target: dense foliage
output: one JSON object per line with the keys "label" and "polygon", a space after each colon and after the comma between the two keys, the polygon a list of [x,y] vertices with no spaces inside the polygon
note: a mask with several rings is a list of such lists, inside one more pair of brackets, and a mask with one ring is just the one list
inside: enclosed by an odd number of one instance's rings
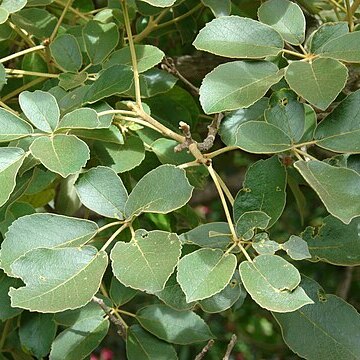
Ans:
{"label": "dense foliage", "polygon": [[94,358],[103,346],[113,349],[115,359],[141,360],[207,359],[293,359],[295,354],[306,359],[360,360],[359,284],[360,244],[360,113],[360,26],[360,1],[219,0],[1,0],[0,13],[0,359],[24,359],[76,360]]}

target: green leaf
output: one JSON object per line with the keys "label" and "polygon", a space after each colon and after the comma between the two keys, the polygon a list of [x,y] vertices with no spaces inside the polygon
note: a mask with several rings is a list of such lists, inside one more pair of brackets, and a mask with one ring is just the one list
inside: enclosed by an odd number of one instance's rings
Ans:
{"label": "green leaf", "polygon": [[314,281],[308,278],[304,278],[301,285],[314,302],[314,304],[305,306],[299,310],[292,313],[284,314],[272,314],[281,327],[283,337],[287,345],[299,356],[311,360],[323,359],[336,360],[340,359],[347,360],[357,360],[360,356],[360,345],[358,340],[360,331],[360,318],[358,313],[353,307],[337,296],[324,294],[324,290]]}
{"label": "green leaf", "polygon": [[48,314],[34,313],[24,312],[21,317],[19,332],[19,335],[22,348],[39,359],[44,357],[50,352],[50,348],[56,334],[56,325],[53,319],[53,314]]}
{"label": "green leaf", "polygon": [[291,264],[282,258],[276,255],[259,255],[252,262],[244,261],[240,264],[240,275],[243,283],[247,291],[255,301],[262,307],[268,310],[276,312],[292,312],[302,307],[307,304],[312,304],[313,302],[307,295],[302,287],[298,286],[301,279],[298,270]]}
{"label": "green leaf", "polygon": [[270,108],[265,111],[265,121],[279,128],[287,134],[287,136],[291,138],[292,142],[299,142],[303,135],[305,130],[305,105],[297,100],[297,95],[288,89],[283,89],[274,93],[273,93],[270,99]]}
{"label": "green leaf", "polygon": [[[163,51],[156,47],[151,45],[135,45],[135,49],[137,62],[138,72],[141,73],[146,71],[152,68],[161,62],[165,55]],[[105,62],[104,67],[105,69],[114,65],[120,64],[121,65],[126,65],[132,68],[132,64],[130,48],[129,46],[123,48],[112,53],[107,61]]]}
{"label": "green leaf", "polygon": [[138,291],[129,287],[127,287],[117,280],[115,276],[113,276],[111,282],[110,289],[109,291],[110,297],[114,304],[119,307],[127,303],[135,297],[138,292]]}
{"label": "green leaf", "polygon": [[124,144],[124,140],[122,134],[118,128],[114,125],[110,125],[109,129],[89,129],[73,130],[72,133],[78,137],[91,140],[98,140],[105,143],[111,143],[119,145]]}
{"label": "green leaf", "polygon": [[206,323],[198,315],[191,311],[182,311],[180,312],[163,305],[149,305],[138,311],[136,317],[142,327],[157,337],[171,343],[183,345],[206,341],[214,337]]}
{"label": "green leaf", "polygon": [[[42,213],[38,213],[22,217],[13,222],[8,231],[2,244],[0,256],[1,268],[10,275],[12,274],[10,266],[17,259],[29,251],[38,248],[44,247],[48,248],[69,247],[81,246],[86,243],[96,235],[98,228],[97,224],[91,221],[52,214]],[[20,241],[25,238],[27,241]]]}
{"label": "green leaf", "polygon": [[237,235],[245,241],[250,240],[254,237],[255,233],[254,229],[261,229],[263,230],[267,228],[271,219],[265,212],[259,211],[248,211],[250,212],[245,212],[241,215],[237,221],[235,226]]}
{"label": "green leaf", "polygon": [[323,223],[316,233],[313,228],[309,228],[302,235],[307,244],[314,261],[324,261],[334,265],[345,266],[353,266],[360,265],[360,235],[358,230],[360,225],[360,218],[354,219],[347,225],[332,216],[328,216],[323,221]]}
{"label": "green leaf", "polygon": [[43,165],[50,170],[61,175],[64,178],[72,174],[78,173],[86,164],[89,158],[90,158],[89,149],[85,142],[73,135],[57,134],[51,137],[42,137],[36,138],[34,142],[30,145],[30,150],[32,154],[36,159],[40,160]]}
{"label": "green leaf", "polygon": [[269,123],[262,121],[248,121],[239,126],[236,133],[236,141],[234,145],[248,152],[255,153],[276,153],[283,152],[290,149],[292,146],[292,142],[289,136],[281,129]]}
{"label": "green leaf", "polygon": [[4,66],[0,63],[0,91],[2,90],[3,86],[7,83],[6,74]]}
{"label": "green leaf", "polygon": [[173,5],[174,4],[176,0],[141,0],[139,1],[145,2],[153,6],[158,7],[169,7]]}
{"label": "green leaf", "polygon": [[204,5],[210,8],[213,13],[216,17],[226,16],[230,15],[231,11],[231,1],[229,0],[217,1],[219,0],[201,0]]}
{"label": "green leaf", "polygon": [[[330,104],[334,101],[346,84],[348,73],[346,66],[338,61],[333,59],[317,58],[310,63],[298,61],[291,62],[287,68],[285,74],[285,78],[292,90],[316,107],[322,110],[326,110]],[[333,75],[329,79],[329,72]]]}
{"label": "green leaf", "polygon": [[320,26],[311,36],[309,43],[309,49],[311,53],[317,54],[321,53],[323,48],[328,42],[332,40],[348,33],[349,31],[348,23],[344,21],[344,22],[329,23],[325,23]]}
{"label": "green leaf", "polygon": [[132,83],[133,79],[133,73],[130,67],[122,65],[115,65],[101,72],[99,76],[93,83],[89,88],[85,96],[86,102],[93,103],[98,101],[104,98],[114,95],[118,95],[127,91],[130,87]]}
{"label": "green leaf", "polygon": [[[129,197],[125,207],[125,212],[128,218],[143,212],[161,213],[165,214],[173,211],[185,205],[191,197],[193,188],[189,183],[184,170],[171,165],[162,165],[147,173],[135,186]],[[176,192],[174,192],[174,184],[176,184]]]}
{"label": "green leaf", "polygon": [[19,117],[8,111],[4,109],[0,108],[0,142],[7,142],[25,137],[31,134],[33,131],[32,127],[29,124]]}
{"label": "green leaf", "polygon": [[261,22],[269,25],[280,33],[284,40],[289,43],[294,45],[298,45],[303,43],[305,39],[305,32],[306,22],[305,17],[300,7],[296,3],[286,0],[269,0],[262,4],[258,10],[258,17]]}
{"label": "green leaf", "polygon": [[67,34],[63,34],[56,37],[54,41],[50,45],[50,49],[52,56],[57,64],[63,69],[70,72],[77,72],[81,68],[83,60],[79,45],[74,35]]}
{"label": "green leaf", "polygon": [[327,210],[334,216],[346,224],[349,224],[353,218],[360,216],[360,175],[352,169],[342,168],[335,167],[320,161],[297,161],[294,165],[308,183],[316,192],[324,204]]}
{"label": "green leaf", "polygon": [[27,2],[27,0],[3,0],[0,7],[8,11],[10,14],[13,13],[20,11],[22,8],[26,6]]}
{"label": "green leaf", "polygon": [[278,219],[282,213],[286,202],[286,193],[287,173],[285,168],[277,157],[273,156],[274,157],[264,160],[260,160],[249,167],[248,171],[247,171],[243,187],[236,196],[234,206],[234,220],[237,221],[243,213],[250,211],[263,211],[272,218],[268,226],[271,227]]}
{"label": "green leaf", "polygon": [[0,8],[0,24],[4,24],[8,19],[10,14],[9,14],[7,10],[1,7]]}
{"label": "green leaf", "polygon": [[245,109],[240,109],[233,112],[228,113],[221,122],[219,131],[222,141],[228,146],[234,146],[236,142],[236,137],[239,126],[248,121],[254,120],[263,120],[264,112],[268,107],[268,98],[262,98],[249,107]]}
{"label": "green leaf", "polygon": [[93,129],[102,127],[98,116],[96,111],[90,108],[80,108],[66,114],[61,120],[59,124],[58,129]]}
{"label": "green leaf", "polygon": [[200,88],[200,101],[205,113],[210,114],[242,108],[248,107],[264,96],[270,87],[282,78],[283,72],[278,70],[277,66],[272,63],[265,61],[250,62],[242,61],[236,61],[222,64],[217,67],[205,77]]}
{"label": "green leaf", "polygon": [[12,307],[10,303],[10,297],[8,296],[9,288],[12,287],[19,287],[22,283],[20,279],[12,278],[7,276],[4,272],[0,270],[0,301],[1,305],[0,310],[0,320],[3,321],[14,317],[18,315],[22,312],[22,309]]}
{"label": "green leaf", "polygon": [[317,145],[334,152],[341,152],[360,153],[360,91],[356,91],[343,100],[323,121],[321,121],[316,130],[314,136],[317,140]]}
{"label": "green leaf", "polygon": [[137,230],[133,238],[129,243],[121,242],[117,242],[112,250],[111,255],[113,273],[120,282],[126,286],[151,293],[162,290],[177,264],[181,254],[181,244],[178,235],[158,230],[148,232],[145,230]]}
{"label": "green leaf", "polygon": [[91,63],[95,65],[101,63],[111,52],[117,45],[119,40],[119,34],[117,25],[114,23],[108,23],[104,24],[94,20],[89,20],[83,28],[83,37],[87,53],[90,59]]}
{"label": "green leaf", "polygon": [[59,79],[59,86],[63,88],[65,91],[70,90],[84,84],[84,83],[88,78],[88,73],[84,72],[76,73],[67,72],[69,73],[60,73],[58,77]]}
{"label": "green leaf", "polygon": [[141,164],[145,157],[145,151],[144,144],[142,140],[136,136],[127,136],[125,140],[121,145],[111,142],[96,142],[94,145],[93,150],[102,165],[108,166],[112,169],[117,173],[121,173],[126,172],[136,167]]}
{"label": "green leaf", "polygon": [[16,184],[16,177],[19,170],[26,156],[25,152],[21,148],[11,147],[0,147],[0,185],[1,183],[0,192],[0,207],[6,203],[14,189]]}
{"label": "green leaf", "polygon": [[310,254],[307,242],[305,241],[301,238],[297,236],[293,235],[291,235],[288,241],[280,245],[282,249],[286,251],[289,256],[294,260],[300,260],[307,259],[311,258],[311,254]]}
{"label": "green leaf", "polygon": [[68,328],[63,331],[57,336],[52,345],[50,355],[50,360],[77,360],[86,358],[89,354],[99,346],[101,342],[108,332],[110,323],[109,320],[95,313],[89,312],[84,316],[82,316],[73,324]]}
{"label": "green leaf", "polygon": [[360,63],[360,51],[357,45],[360,40],[360,32],[356,31],[335,38],[326,43],[322,48],[320,54],[321,56],[336,59],[347,62],[354,63]]}
{"label": "green leaf", "polygon": [[26,285],[17,289],[10,288],[9,294],[11,298],[11,305],[17,307],[39,312],[52,313],[81,307],[87,304],[98,291],[102,277],[106,269],[108,261],[106,252],[100,251],[91,246],[85,246],[81,248],[56,248],[50,249],[44,248],[40,248],[30,251],[15,261],[11,266],[12,271],[15,276],[21,278]]}
{"label": "green leaf", "polygon": [[274,255],[277,251],[281,249],[281,245],[274,241],[269,239],[269,235],[266,233],[260,233],[255,235],[254,240],[253,238],[252,246],[259,255]]}
{"label": "green leaf", "polygon": [[238,271],[235,271],[234,275],[227,286],[220,292],[214,295],[209,298],[199,301],[199,305],[204,312],[211,313],[219,313],[225,311],[233,306],[240,297],[241,294],[245,295],[245,290],[243,289]]}
{"label": "green leaf", "polygon": [[45,132],[52,133],[56,128],[58,124],[60,117],[60,110],[58,106],[57,102],[54,96],[49,93],[38,90],[32,92],[26,91],[22,92],[19,96],[19,101],[21,108],[26,116],[31,122],[34,126],[41,130]]}
{"label": "green leaf", "polygon": [[205,249],[207,248],[197,250],[181,258],[178,265],[177,280],[185,294],[187,302],[205,299],[213,295],[218,293],[225,288],[230,281],[234,273],[237,262],[235,254],[225,254],[221,249]]}
{"label": "green leaf", "polygon": [[158,339],[152,335],[145,331],[138,325],[132,325],[128,330],[127,334],[126,345],[127,358],[130,360],[177,360],[178,358],[175,349],[170,345]]}
{"label": "green leaf", "polygon": [[244,18],[237,16],[225,16],[215,19],[210,22],[200,31],[193,44],[197,49],[213,53],[214,54],[231,58],[263,58],[267,56],[275,56],[280,52],[284,45],[283,40],[279,33],[269,26],[249,18]]}
{"label": "green leaf", "polygon": [[228,223],[222,222],[210,222],[212,223],[203,224],[191,230],[180,235],[180,240],[184,243],[195,244],[201,247],[210,248],[215,248],[226,249],[231,242],[231,232]]}
{"label": "green leaf", "polygon": [[88,208],[103,216],[111,218],[115,218],[120,220],[124,220],[124,209],[128,196],[127,191],[122,181],[112,169],[100,166],[99,167],[93,168],[80,175],[75,185],[76,190],[81,202]]}

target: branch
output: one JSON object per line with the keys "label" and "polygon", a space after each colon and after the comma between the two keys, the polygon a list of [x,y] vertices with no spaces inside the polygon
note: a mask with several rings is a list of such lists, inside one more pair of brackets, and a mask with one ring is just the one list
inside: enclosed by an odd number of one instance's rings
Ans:
{"label": "branch", "polygon": [[208,127],[208,134],[207,136],[202,143],[198,143],[198,147],[200,151],[208,151],[213,145],[220,126],[220,124],[224,116],[222,113],[218,113],[220,114],[216,114],[213,120],[209,126]]}
{"label": "branch", "polygon": [[214,340],[211,339],[198,355],[195,358],[195,360],[202,360],[205,356],[206,354],[214,344]]}
{"label": "branch", "polygon": [[225,354],[222,360],[229,360],[231,353],[237,341],[237,336],[234,334],[233,334],[229,343]]}
{"label": "branch", "polygon": [[96,303],[102,308],[109,318],[110,321],[116,326],[117,330],[117,332],[121,337],[126,338],[126,332],[127,332],[126,328],[122,322],[118,319],[111,313],[112,309],[105,304],[103,300],[94,296],[92,299],[92,301]]}

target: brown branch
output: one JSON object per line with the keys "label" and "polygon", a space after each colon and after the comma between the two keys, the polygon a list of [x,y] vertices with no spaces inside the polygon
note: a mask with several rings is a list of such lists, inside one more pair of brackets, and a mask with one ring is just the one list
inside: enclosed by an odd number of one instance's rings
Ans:
{"label": "brown branch", "polygon": [[126,338],[126,328],[123,323],[112,314],[112,309],[105,304],[103,300],[99,298],[94,296],[92,299],[92,301],[96,303],[102,308],[109,318],[110,321],[116,326],[117,330],[117,332],[121,337]]}
{"label": "brown branch", "polygon": [[198,143],[198,147],[200,151],[208,151],[213,145],[220,126],[220,124],[224,116],[222,113],[217,113],[214,117],[213,121],[211,123],[208,127],[208,134],[207,136],[202,143]]}
{"label": "brown branch", "polygon": [[206,354],[214,344],[214,340],[209,340],[209,341],[199,354],[195,357],[195,360],[202,360],[205,356]]}
{"label": "brown branch", "polygon": [[183,142],[175,147],[174,150],[176,152],[180,152],[186,149],[188,149],[191,144],[195,143],[195,142],[192,137],[190,127],[187,123],[181,121],[179,124],[179,129],[181,129],[183,133],[185,138],[184,142]]}
{"label": "brown branch", "polygon": [[226,353],[225,354],[222,360],[229,360],[231,353],[237,341],[237,336],[234,334],[233,334],[229,343],[227,347]]}

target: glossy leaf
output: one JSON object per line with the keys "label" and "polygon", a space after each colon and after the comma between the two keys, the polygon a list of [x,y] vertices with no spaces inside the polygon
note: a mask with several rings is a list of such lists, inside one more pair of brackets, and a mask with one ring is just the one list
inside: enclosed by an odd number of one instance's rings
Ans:
{"label": "glossy leaf", "polygon": [[175,349],[170,345],[160,340],[144,330],[138,325],[132,325],[128,330],[126,342],[126,348],[127,356],[129,360],[136,360],[140,359],[149,360],[177,360],[178,358]]}
{"label": "glossy leaf", "polygon": [[334,216],[346,224],[349,224],[353,218],[360,216],[360,175],[351,169],[335,167],[320,161],[297,161],[294,165],[308,183],[316,192],[329,212]]}
{"label": "glossy leaf", "polygon": [[67,71],[72,72],[76,72],[81,68],[83,60],[79,45],[74,35],[68,34],[63,34],[55,38],[55,39],[50,45],[50,50],[53,57],[56,63],[62,68]]}
{"label": "glossy leaf", "polygon": [[162,290],[177,264],[181,254],[181,244],[176,234],[166,232],[157,230],[149,232],[142,230],[137,230],[131,242],[117,242],[112,250],[111,255],[113,273],[120,282],[126,286],[151,293]]}
{"label": "glossy leaf", "polygon": [[56,134],[52,137],[37,137],[30,147],[31,154],[37,159],[40,160],[43,165],[50,170],[59,174],[64,178],[70,175],[80,172],[81,168],[85,166],[89,158],[90,158],[89,149],[85,142],[73,135]]}
{"label": "glossy leaf", "polygon": [[178,265],[177,280],[185,294],[187,302],[205,299],[223,290],[230,281],[234,273],[237,262],[235,255],[231,254],[225,255],[220,249],[205,249],[207,248],[197,250],[181,258]]}
{"label": "glossy leaf", "polygon": [[297,45],[302,44],[305,39],[305,26],[306,24],[305,17],[300,7],[294,2],[286,0],[269,0],[262,4],[258,10],[258,17],[261,22],[269,25],[280,33],[285,41],[291,44]]}
{"label": "glossy leaf", "polygon": [[117,27],[115,23],[108,23],[104,24],[94,20],[89,20],[86,24],[83,29],[83,37],[85,44],[86,50],[91,62],[95,65],[101,63],[110,53],[114,49],[118,43],[119,39],[119,35]]}
{"label": "glossy leaf", "polygon": [[307,242],[297,236],[294,235],[290,236],[289,240],[282,244],[281,243],[281,248],[286,251],[289,256],[294,260],[300,260],[307,259],[311,258],[311,254],[310,254]]}
{"label": "glossy leaf", "polygon": [[204,5],[210,8],[213,13],[216,17],[226,16],[230,15],[231,11],[231,1],[229,0],[218,1],[216,0],[201,0]]}
{"label": "glossy leaf", "polygon": [[350,360],[354,360],[360,358],[360,345],[358,339],[358,335],[360,331],[360,318],[358,312],[350,305],[340,298],[334,295],[326,295],[320,285],[308,278],[304,278],[301,285],[315,304],[307,305],[294,312],[285,314],[274,313],[273,315],[281,327],[283,337],[287,345],[297,354],[301,357],[311,360],[316,360],[320,358],[325,358],[331,360],[343,359]]}
{"label": "glossy leaf", "polygon": [[0,142],[7,142],[25,137],[31,134],[33,131],[32,127],[29,124],[19,117],[8,111],[4,109],[0,108]]}
{"label": "glossy leaf", "polygon": [[256,302],[263,308],[276,312],[292,312],[302,307],[307,304],[312,304],[313,302],[307,295],[302,287],[298,286],[301,279],[298,270],[291,264],[282,258],[276,255],[259,255],[252,262],[244,261],[240,264],[240,275],[243,283],[247,291]]}
{"label": "glossy leaf", "polygon": [[19,101],[21,108],[26,116],[34,126],[43,131],[49,133],[53,132],[56,128],[58,124],[60,117],[60,111],[56,100],[54,96],[49,93],[38,90],[32,92],[26,91],[22,92],[19,97]]}
{"label": "glossy leaf", "polygon": [[[292,90],[309,102],[309,103],[322,110],[326,110],[339,94],[346,84],[348,73],[347,69],[343,64],[338,61],[333,59],[317,58],[310,63],[297,61],[291,62],[286,71],[285,78]],[[328,76],[331,72],[331,77]]]}
{"label": "glossy leaf", "polygon": [[317,145],[334,152],[341,152],[360,153],[360,91],[356,91],[343,100],[318,126],[314,136],[317,140]]}
{"label": "glossy leaf", "polygon": [[66,114],[61,120],[59,124],[58,129],[93,129],[102,127],[98,116],[96,111],[92,109],[88,108],[80,108]]}
{"label": "glossy leaf", "polygon": [[25,158],[25,152],[21,148],[11,147],[0,147],[0,185],[1,183],[0,192],[0,206],[2,206],[9,198],[16,185],[16,177],[19,170]]}
{"label": "glossy leaf", "polygon": [[[8,231],[1,247],[0,259],[1,261],[0,266],[7,273],[11,275],[11,264],[20,257],[29,251],[34,249],[44,247],[48,248],[71,247],[81,246],[86,243],[96,235],[98,228],[97,224],[92,221],[68,217],[60,215],[42,213],[38,213],[22,217],[13,222]],[[26,239],[26,241],[21,241],[21,239]]]}
{"label": "glossy leaf", "polygon": [[270,87],[281,79],[283,75],[282,71],[278,70],[277,66],[269,62],[263,61],[253,62],[237,61],[222,64],[217,67],[205,77],[200,88],[200,101],[205,113],[210,114],[242,108],[248,107],[263,97]]}
{"label": "glossy leaf", "polygon": [[171,343],[184,345],[189,344],[206,341],[214,337],[207,325],[198,315],[191,311],[182,311],[180,312],[163,305],[149,305],[138,311],[136,317],[142,327],[157,337]]}
{"label": "glossy leaf", "polygon": [[48,312],[52,313],[81,307],[87,304],[98,291],[102,277],[107,266],[107,254],[103,251],[98,252],[96,248],[89,246],[85,246],[81,248],[56,248],[50,249],[42,248],[34,249],[15,261],[11,266],[12,271],[15,276],[21,278],[26,285],[17,289],[11,288],[9,292],[12,306],[23,308],[31,311]]}
{"label": "glossy leaf", "polygon": [[279,33],[269,26],[254,20],[237,16],[223,16],[208,23],[199,33],[193,44],[199,50],[207,51],[217,55],[233,58],[263,58],[267,56],[274,56],[278,54],[283,47],[284,43]]}
{"label": "glossy leaf", "polygon": [[[125,207],[125,212],[128,218],[129,217],[145,212],[162,213],[168,213],[181,207],[187,203],[191,197],[193,188],[189,183],[184,170],[171,165],[162,165],[147,173],[136,185],[130,194]],[[177,192],[172,191],[174,184],[176,184]]]}
{"label": "glossy leaf", "polygon": [[75,185],[77,193],[82,203],[88,208],[103,216],[123,220],[124,218],[124,209],[128,196],[127,191],[122,181],[112,169],[100,166],[100,167],[92,168],[80,176]]}
{"label": "glossy leaf", "polygon": [[286,202],[286,182],[287,175],[285,167],[284,167],[276,156],[265,160],[261,160],[250,166],[246,174],[245,180],[243,185],[243,189],[237,194],[234,205],[234,218],[236,222],[243,213],[250,211],[263,211],[272,218],[268,226],[270,227],[275,223],[282,213]]}

